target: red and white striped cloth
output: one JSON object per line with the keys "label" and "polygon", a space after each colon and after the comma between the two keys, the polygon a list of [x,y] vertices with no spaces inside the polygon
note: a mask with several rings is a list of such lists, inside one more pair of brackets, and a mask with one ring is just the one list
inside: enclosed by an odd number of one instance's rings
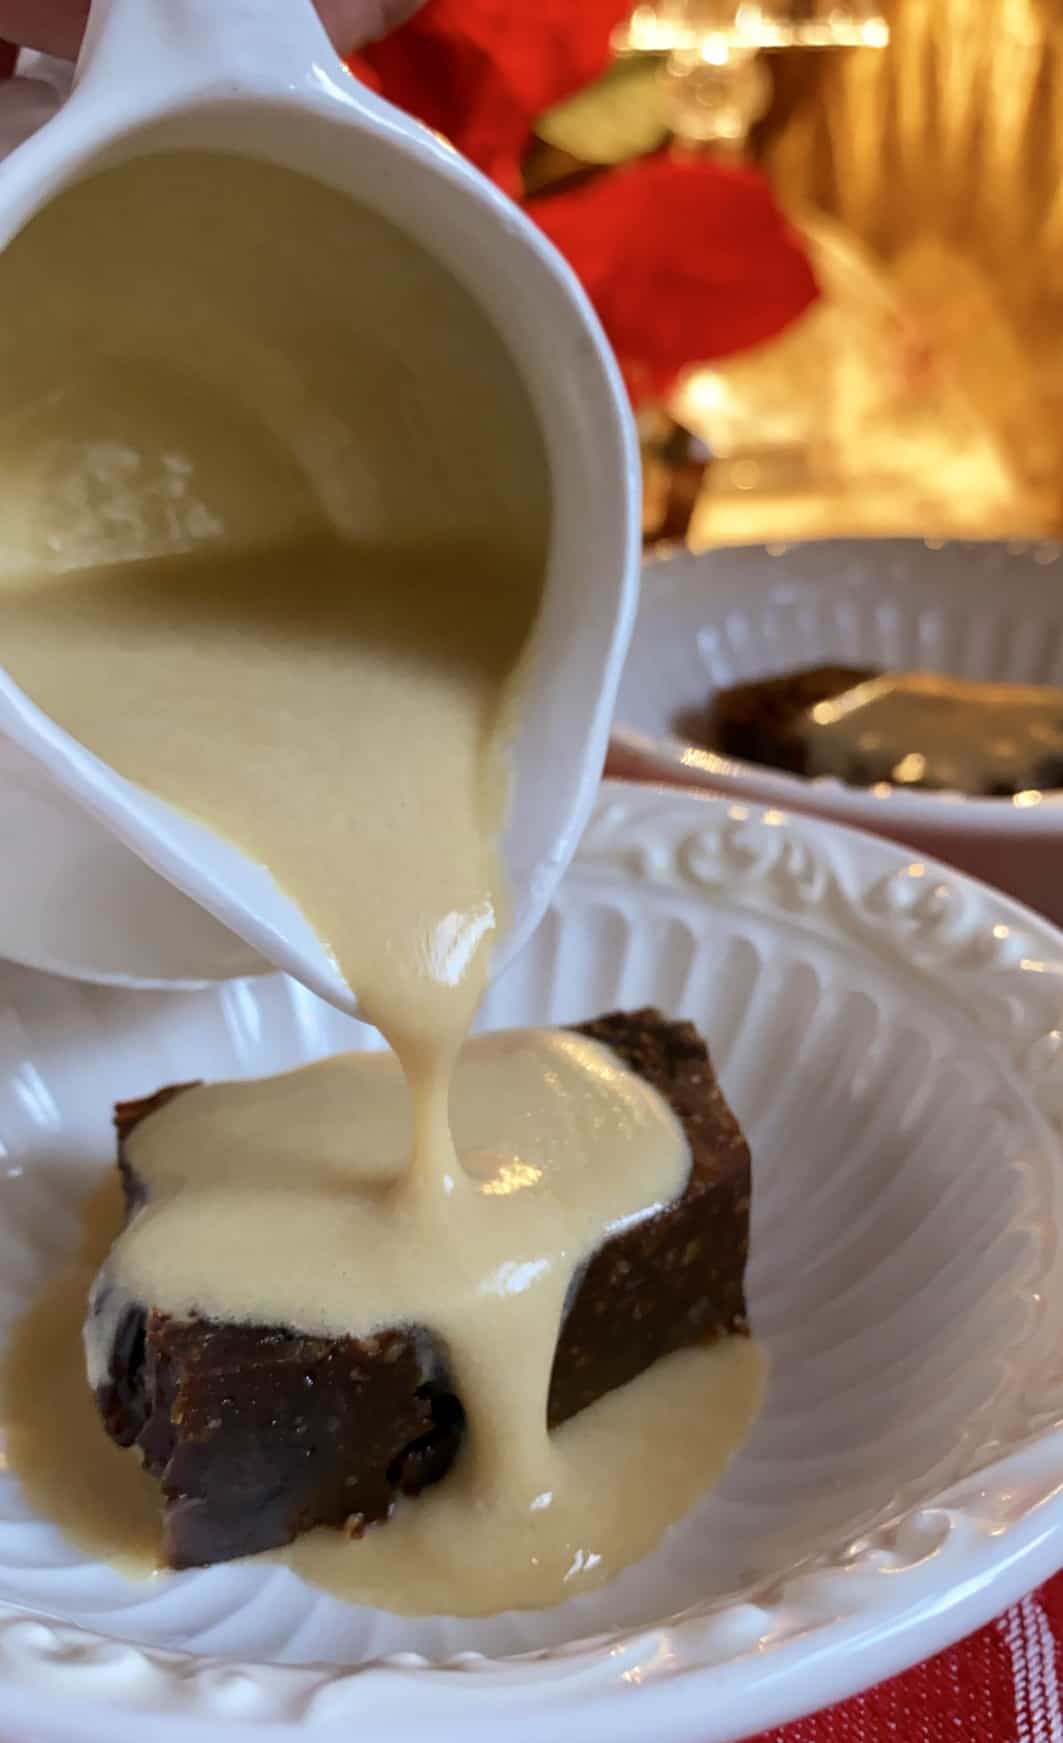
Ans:
{"label": "red and white striped cloth", "polygon": [[1062,1573],[980,1632],[901,1676],[843,1704],[764,1735],[750,1743],[1063,1743],[1063,1577]]}

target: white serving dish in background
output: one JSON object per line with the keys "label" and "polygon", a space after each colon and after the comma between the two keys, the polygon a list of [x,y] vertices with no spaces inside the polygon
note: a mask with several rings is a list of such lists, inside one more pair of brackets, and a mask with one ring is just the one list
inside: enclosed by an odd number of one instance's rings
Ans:
{"label": "white serving dish in background", "polygon": [[[725,1743],[845,1696],[952,1642],[1048,1575],[1063,1558],[1063,1279],[1060,1256],[1063,935],[1000,896],[873,838],[691,794],[613,785],[604,789],[583,846],[537,934],[488,995],[485,1024],[564,1021],[651,1000],[702,1025],[754,1151],[754,1226],[748,1289],[752,1322],[772,1362],[764,1415],[722,1484],[649,1558],[605,1589],[556,1610],[475,1621],[407,1620],[345,1606],[265,1560],[133,1584],[83,1556],[28,1508],[11,1473],[0,1475],[0,1734],[23,1743],[348,1743],[353,1736],[418,1743]],[[75,1244],[78,1202],[111,1158],[110,1102],[185,1076],[261,1074],[374,1038],[281,976],[165,994],[88,986],[0,966],[0,1337]]]}
{"label": "white serving dish in background", "polygon": [[678,712],[707,705],[710,693],[729,684],[836,659],[893,668],[926,668],[976,678],[1063,685],[1063,562],[1058,544],[926,543],[915,540],[849,540],[675,554],[647,565],[636,629],[621,685],[613,733],[613,768],[639,778],[675,781],[800,810],[876,831],[983,878],[1063,923],[1063,793],[1047,792],[1018,802],[898,789],[865,791],[828,778],[816,781],[716,755],[693,745],[674,728]]}

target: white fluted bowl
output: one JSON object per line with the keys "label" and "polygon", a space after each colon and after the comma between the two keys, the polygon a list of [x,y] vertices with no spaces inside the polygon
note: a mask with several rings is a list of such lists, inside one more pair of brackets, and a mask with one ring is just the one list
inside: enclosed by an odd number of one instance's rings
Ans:
{"label": "white fluted bowl", "polygon": [[1031,803],[892,788],[863,790],[826,777],[813,780],[718,755],[692,744],[676,726],[677,716],[708,706],[709,695],[731,684],[836,660],[893,669],[930,669],[972,678],[1063,685],[1063,547],[1056,543],[951,542],[900,539],[816,541],[781,547],[745,547],[693,555],[683,551],[650,563],[645,571],[640,611],[621,685],[613,727],[614,767],[630,775],[691,785],[802,811],[872,830],[983,878],[1063,924],[1063,792],[1047,792]]}
{"label": "white fluted bowl", "polygon": [[[541,930],[489,995],[485,1024],[564,1021],[650,999],[702,1026],[753,1147],[755,1183],[749,1307],[772,1367],[763,1418],[722,1484],[649,1558],[604,1590],[554,1610],[475,1621],[400,1618],[346,1607],[269,1563],[230,1566],[135,1584],[88,1560],[28,1508],[13,1475],[0,1475],[0,1733],[36,1743],[142,1743],[210,1743],[387,1737],[394,1743],[543,1743],[722,1743],[840,1697],[933,1651],[982,1621],[1063,1561],[1063,1279],[1057,1254],[1063,1100],[1063,936],[995,894],[868,837],[673,792],[610,786]],[[168,995],[80,985],[0,968],[0,1328],[8,1327],[75,1242],[78,1200],[110,1160],[109,1104],[177,1078],[279,1069],[373,1037],[280,976]]]}

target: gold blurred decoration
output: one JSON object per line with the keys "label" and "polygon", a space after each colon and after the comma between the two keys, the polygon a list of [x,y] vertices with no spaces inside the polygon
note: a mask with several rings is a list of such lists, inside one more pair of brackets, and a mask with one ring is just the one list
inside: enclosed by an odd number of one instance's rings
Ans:
{"label": "gold blurred decoration", "polygon": [[663,53],[693,49],[706,59],[716,58],[705,46],[713,43],[755,48],[865,46],[883,46],[888,39],[888,27],[883,20],[879,0],[651,0],[635,6],[627,22],[613,36],[618,53]]}
{"label": "gold blurred decoration", "polygon": [[752,144],[788,212],[806,236],[825,293],[821,304],[771,346],[688,376],[670,409],[717,455],[707,472],[688,535],[694,544],[867,532],[1051,537],[1063,533],[1063,4],[1058,0],[880,0],[890,32],[889,48],[773,53],[774,103]]}

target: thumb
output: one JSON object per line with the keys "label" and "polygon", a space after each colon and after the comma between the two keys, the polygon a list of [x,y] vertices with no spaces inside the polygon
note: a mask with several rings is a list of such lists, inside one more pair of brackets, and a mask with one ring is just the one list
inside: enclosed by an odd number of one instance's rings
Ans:
{"label": "thumb", "polygon": [[[73,59],[79,46],[89,8],[89,0],[0,0],[0,33],[6,41],[0,43],[0,69],[4,68],[8,41]],[[420,0],[318,0],[318,8],[335,45],[343,54],[396,28],[417,9]]]}
{"label": "thumb", "polygon": [[421,0],[319,0],[318,9],[335,46],[344,56],[367,43],[377,40],[397,28],[418,10]]}
{"label": "thumb", "polygon": [[89,10],[89,0],[0,0],[0,35],[8,41],[61,57],[73,59],[77,52]]}

